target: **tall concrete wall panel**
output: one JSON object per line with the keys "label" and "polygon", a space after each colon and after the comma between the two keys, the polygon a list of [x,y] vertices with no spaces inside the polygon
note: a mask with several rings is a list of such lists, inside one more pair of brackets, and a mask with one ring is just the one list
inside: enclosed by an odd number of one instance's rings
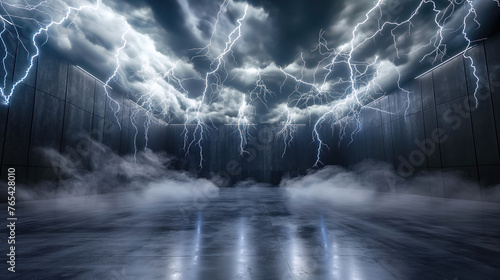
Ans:
{"label": "tall concrete wall panel", "polygon": [[[183,125],[166,125],[166,139],[169,152],[177,156],[177,161],[175,167],[192,171],[204,177],[220,176],[228,185],[247,179],[253,179],[259,182],[279,183],[284,176],[296,176],[300,174],[305,174],[306,170],[312,168],[316,160],[316,146],[312,141],[312,131],[309,126],[301,125],[296,126],[293,141],[289,142],[280,136],[281,125],[260,124],[249,127],[246,136],[247,140],[242,146],[238,125],[219,125],[209,128],[206,140],[202,142],[203,156],[202,169],[199,165],[200,161],[199,147],[193,143],[187,157],[184,156],[187,152],[184,148]],[[332,154],[325,156],[324,163],[336,161],[336,145],[339,141],[330,141],[332,145]],[[187,145],[188,147],[196,130],[196,126],[188,125]],[[326,127],[321,133],[327,133]],[[239,148],[243,146],[243,151]]]}
{"label": "tall concrete wall panel", "polygon": [[[60,148],[63,130],[63,122],[65,114],[65,101],[41,91],[37,91],[35,98],[35,104],[31,137],[31,142],[29,154],[29,165],[43,167],[50,166],[51,163],[44,156],[41,148],[48,148],[59,152]],[[47,110],[47,108],[51,108],[51,110]]]}
{"label": "tall concrete wall panel", "polygon": [[7,119],[7,126],[5,134],[5,141],[3,149],[4,151],[2,165],[15,165],[26,166],[28,163],[28,152],[30,148],[30,142],[32,119],[34,101],[35,89],[25,85],[20,85],[15,95],[11,98],[10,103],[9,111]]}
{"label": "tall concrete wall panel", "polygon": [[[467,51],[465,57],[460,55],[417,78],[408,82],[402,86],[411,93],[407,96],[404,91],[397,90],[378,100],[380,105],[381,121],[378,126],[378,105],[361,114],[361,131],[354,136],[353,149],[340,149],[347,158],[356,159],[349,162],[349,166],[366,159],[382,159],[381,153],[377,149],[382,141],[384,160],[394,166],[397,175],[408,181],[418,177],[420,181],[429,179],[429,184],[420,184],[418,189],[413,189],[407,184],[397,191],[442,197],[491,201],[491,187],[500,184],[500,162],[500,56],[497,51],[500,44],[500,36],[496,35]],[[465,181],[450,181],[450,174],[461,176]],[[360,143],[366,143],[366,153]],[[473,68],[469,56],[474,62]]]}
{"label": "tall concrete wall panel", "polygon": [[34,68],[30,74],[30,77],[36,77],[37,83],[37,89],[44,92],[52,95],[63,100],[67,99],[66,98],[66,91],[67,79],[69,63],[58,58],[56,55],[49,51],[46,51],[41,53],[39,57],[40,63],[38,69]]}
{"label": "tall concrete wall panel", "polygon": [[[118,153],[128,154],[136,151],[132,149],[134,132],[130,122],[130,112],[136,110],[144,114],[144,110],[126,99],[115,89],[108,88],[107,95],[101,82],[78,67],[62,59],[47,49],[42,49],[40,56],[33,61],[33,67],[24,80],[17,87],[8,105],[0,104],[0,176],[4,181],[9,167],[16,168],[17,180],[19,184],[34,184],[46,180],[56,181],[64,178],[58,167],[61,162],[61,158],[48,157],[48,151],[52,151],[70,160],[73,168],[82,169],[97,168],[89,163],[99,164],[102,153],[101,143],[108,146]],[[14,40],[6,42],[10,55],[6,57],[8,74],[7,89],[12,87],[12,77],[18,80],[25,75],[24,69],[31,63],[25,49]],[[154,149],[162,148],[158,136],[152,136]],[[153,131],[159,130],[157,117],[152,116],[153,124]],[[144,138],[144,128],[139,128]],[[140,147],[144,149],[144,144]]]}

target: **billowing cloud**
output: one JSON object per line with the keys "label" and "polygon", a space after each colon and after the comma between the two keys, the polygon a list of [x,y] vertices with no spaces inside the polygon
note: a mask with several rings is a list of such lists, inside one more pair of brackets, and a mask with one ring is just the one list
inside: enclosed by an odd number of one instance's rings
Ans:
{"label": "billowing cloud", "polygon": [[[495,1],[483,0],[455,2],[451,1],[381,1],[376,9],[374,1],[331,1],[327,0],[313,1],[298,0],[284,1],[238,0],[205,1],[185,0],[168,1],[150,0],[105,0],[95,9],[96,1],[85,0],[71,3],[75,8],[84,5],[91,7],[72,14],[65,23],[50,27],[48,45],[61,55],[105,81],[120,63],[116,82],[126,89],[149,109],[162,113],[168,121],[180,122],[196,120],[199,113],[204,121],[237,123],[243,104],[251,122],[281,122],[292,119],[296,122],[311,122],[329,113],[339,118],[356,107],[349,103],[354,99],[369,99],[378,93],[392,90],[399,80],[404,82],[463,49],[467,44],[461,31],[465,18],[467,34],[472,41],[493,34],[500,9]],[[70,4],[61,0],[41,1],[2,1],[1,14],[4,19],[15,22],[26,35],[64,17]],[[473,16],[466,17],[471,3],[476,8],[478,27]],[[413,20],[394,29],[408,18]],[[126,40],[125,48],[117,52]],[[380,33],[376,31],[388,23]],[[414,13],[420,3],[423,7]],[[353,84],[352,71],[356,72]],[[444,28],[439,34],[439,24]],[[229,45],[232,50],[224,52]]]}

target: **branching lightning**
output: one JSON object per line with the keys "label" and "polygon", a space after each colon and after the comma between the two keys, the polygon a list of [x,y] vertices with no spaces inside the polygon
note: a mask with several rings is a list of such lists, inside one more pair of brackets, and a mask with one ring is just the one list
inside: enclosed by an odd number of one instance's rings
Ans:
{"label": "branching lightning", "polygon": [[260,68],[257,73],[257,81],[256,81],[254,89],[250,92],[250,98],[251,102],[249,103],[253,103],[258,100],[259,101],[265,106],[269,109],[267,105],[267,97],[269,96],[273,96],[274,92],[268,88],[264,82],[262,76]]}
{"label": "branching lightning", "polygon": [[[14,27],[18,41],[18,42],[22,42],[17,27],[13,22],[12,17],[28,20],[34,20],[37,24],[42,25],[33,35],[31,38],[31,43],[36,50],[34,54],[29,54],[29,65],[25,70],[23,76],[14,82],[10,90],[7,90],[5,83],[4,84],[0,91],[5,104],[9,104],[10,100],[16,89],[29,75],[34,65],[36,59],[40,54],[40,47],[48,41],[49,37],[48,31],[54,26],[60,25],[69,20],[73,17],[72,24],[80,11],[87,9],[97,10],[101,4],[101,0],[97,0],[96,5],[84,5],[77,7],[68,7],[64,15],[60,20],[56,21],[49,19],[49,23],[44,25],[35,19],[26,17],[12,16],[8,13],[0,18],[4,21],[2,33],[2,43],[4,47],[5,55],[3,61],[3,68],[5,72],[4,79],[7,74],[5,60],[8,55],[8,50],[3,39],[6,29],[5,23],[7,23]],[[15,4],[11,4],[5,1],[0,1],[0,5],[6,12],[5,5],[12,6],[21,10],[30,11],[36,10],[41,6],[47,2],[43,1],[36,5],[30,5],[26,3],[26,5]],[[41,35],[45,35],[45,40],[39,45],[38,40]],[[47,15],[47,12],[39,11],[43,14]],[[11,19],[11,21],[7,20],[6,17]]]}
{"label": "branching lightning", "polygon": [[[400,15],[395,19],[383,20],[385,0],[377,0],[371,8],[363,14],[349,34],[349,42],[332,48],[326,38],[327,31],[320,29],[317,44],[311,52],[319,55],[312,69],[306,67],[307,53],[301,52],[292,65],[273,68],[274,74],[283,78],[281,85],[269,86],[265,81],[268,69],[256,69],[252,65],[248,89],[232,104],[231,124],[236,124],[240,139],[239,152],[242,157],[246,152],[250,127],[254,125],[255,103],[260,101],[269,111],[280,110],[273,112],[274,121],[281,126],[277,132],[284,144],[282,158],[293,141],[298,120],[306,116],[313,128],[312,139],[317,145],[315,167],[322,165],[321,156],[323,150],[331,145],[322,137],[322,128],[328,125],[339,127],[339,139],[351,138],[349,144],[360,129],[360,115],[363,110],[376,110],[390,114],[369,104],[394,88],[407,99],[406,116],[410,103],[411,92],[402,87],[403,72],[397,64],[404,57],[418,52],[418,62],[435,64],[448,56],[447,38],[453,19],[459,18],[461,25],[456,31],[469,49],[472,45],[470,28],[481,27],[473,0],[422,0],[412,2],[414,9],[404,17]],[[103,85],[104,90],[110,101],[109,105],[121,129],[121,121],[118,115],[121,104],[110,95],[111,83],[125,80],[127,84],[140,84],[140,90],[132,93],[138,105],[129,118],[136,132],[134,139],[136,153],[139,125],[144,126],[146,148],[152,119],[155,115],[169,123],[173,118],[184,125],[182,134],[185,157],[194,149],[199,152],[199,169],[203,167],[203,142],[207,137],[213,112],[212,105],[224,98],[222,91],[226,86],[233,66],[235,45],[242,36],[242,28],[249,9],[249,4],[226,33],[221,29],[225,23],[223,16],[230,5],[235,4],[230,0],[222,0],[207,43],[203,48],[190,49],[195,54],[185,61],[173,59],[163,56],[149,43],[141,47],[140,68],[129,77],[124,77],[127,63],[123,53],[137,33],[125,17],[126,29],[122,34],[120,44],[115,50],[112,58],[114,70]],[[81,10],[98,10],[102,2],[98,0],[96,4],[69,7],[62,11],[49,8],[62,16],[57,17],[46,11],[48,0],[33,5],[26,2],[16,3],[0,0],[2,28],[0,32],[0,45],[6,52],[1,56],[3,72],[0,91],[5,104],[9,103],[17,87],[27,79],[40,53],[40,47],[46,43],[51,29],[65,23],[73,25]],[[8,56],[14,56],[8,48],[7,36],[17,37],[19,44],[29,55],[29,64],[18,79],[8,88]],[[402,35],[410,35],[424,9],[431,14],[432,34],[408,53],[402,51]],[[375,41],[386,37],[394,54],[393,58],[382,58],[377,55],[361,59],[363,51]],[[20,38],[17,21],[31,21],[37,26],[28,43],[35,51],[30,53]],[[474,97],[476,107],[478,103],[477,95],[480,81],[473,58],[465,50],[462,55],[475,79]],[[207,62],[208,71],[193,71],[195,77],[185,78],[186,64],[192,65],[199,59]],[[190,78],[202,81],[199,97],[192,97],[183,83]],[[287,101],[274,108],[268,105],[271,99],[282,94]],[[42,15],[43,20],[28,15],[36,12]],[[8,13],[9,9],[20,10],[20,14]],[[354,123],[354,129],[348,131],[348,125]],[[388,75],[392,85],[387,86]],[[492,0],[500,6],[499,0]],[[146,115],[139,114],[144,109]]]}
{"label": "branching lightning", "polygon": [[297,126],[296,121],[295,114],[291,112],[291,108],[286,108],[284,109],[279,117],[279,119],[284,119],[284,122],[282,123],[282,127],[277,133],[277,134],[282,140],[284,145],[282,154],[282,158],[285,156],[288,146],[289,148],[294,139],[294,135],[296,131]]}
{"label": "branching lightning", "polygon": [[[408,18],[400,21],[388,21],[381,23],[383,0],[378,0],[374,6],[365,14],[364,19],[355,26],[349,43],[336,49],[328,47],[328,43],[323,36],[325,31],[320,31],[318,46],[312,51],[317,51],[326,57],[319,61],[312,78],[313,82],[304,81],[304,67],[298,78],[284,69],[280,69],[285,77],[282,86],[288,81],[295,83],[294,89],[291,93],[288,104],[292,106],[315,104],[326,105],[329,109],[317,119],[314,125],[313,134],[313,140],[318,144],[316,166],[321,164],[321,152],[323,148],[330,148],[322,139],[320,129],[327,121],[340,126],[340,137],[341,141],[346,135],[346,122],[345,116],[350,116],[357,124],[351,135],[351,143],[353,139],[353,135],[358,132],[360,127],[359,118],[361,111],[367,109],[382,111],[367,104],[374,100],[376,95],[385,94],[383,87],[379,84],[378,79],[383,78],[383,72],[388,66],[386,62],[376,59],[366,62],[359,62],[354,58],[357,52],[379,36],[383,36],[385,32],[389,32],[398,60],[401,55],[398,45],[398,38],[396,34],[402,27],[407,27],[409,33],[414,25],[413,21],[425,6],[431,6],[435,14],[434,21],[436,28],[436,34],[430,38],[429,42],[415,51],[419,51],[431,47],[430,51],[422,56],[421,62],[428,58],[433,57],[432,63],[442,60],[447,53],[447,46],[444,42],[444,34],[445,26],[455,13],[457,6],[464,3],[453,0],[449,0],[446,7],[438,9],[435,0],[421,0]],[[471,42],[467,33],[468,22],[472,20],[476,25],[480,26],[472,0],[466,0],[465,7],[467,14],[463,17],[462,32],[463,37],[469,49]],[[392,65],[396,75],[396,86],[401,94],[405,94],[407,101],[406,114],[410,104],[410,92],[401,86],[401,74],[398,66]],[[349,75],[346,79],[341,77],[332,83],[331,79],[336,67],[341,65],[347,66]],[[473,59],[464,52],[463,56],[470,64],[473,74],[476,79],[475,97],[479,86],[479,81]],[[369,26],[370,20],[376,20],[379,28],[369,35],[359,29]],[[316,83],[318,71],[322,70],[322,83]],[[285,108],[282,114],[286,120],[289,115],[289,110]],[[319,67],[329,60],[325,66]],[[363,38],[359,38],[362,33]],[[377,14],[381,15],[378,19]],[[289,124],[286,122],[285,127]]]}
{"label": "branching lightning", "polygon": [[[210,103],[217,95],[223,87],[224,83],[227,78],[227,72],[225,69],[225,57],[231,52],[234,45],[241,36],[241,31],[242,23],[246,16],[247,15],[248,5],[246,5],[243,16],[237,20],[237,25],[227,37],[228,39],[225,44],[225,47],[215,59],[211,59],[207,54],[207,58],[211,61],[210,66],[211,71],[207,72],[204,79],[204,88],[202,94],[201,99],[187,110],[186,119],[183,133],[184,137],[184,149],[186,152],[186,156],[188,156],[192,146],[198,147],[200,159],[199,164],[200,169],[202,168],[204,159],[203,158],[203,150],[202,143],[206,134],[207,126],[205,122],[205,116],[202,111],[205,103]],[[195,127],[192,133],[192,140],[189,142],[189,132],[188,125],[193,123]],[[210,49],[211,42],[206,47],[201,50]],[[220,71],[224,73],[221,77]],[[221,6],[221,10],[223,7],[225,2]]]}
{"label": "branching lightning", "polygon": [[[467,27],[467,19],[471,17],[473,21],[479,29],[480,25],[477,19],[477,14],[472,1],[471,0],[467,0],[467,4],[469,8],[467,13],[463,19],[463,23],[462,34],[467,43],[466,50],[469,49],[471,45],[471,41],[466,31]],[[467,54],[467,50],[463,54],[464,59],[469,61],[473,76],[475,77],[475,85],[473,94],[475,101],[476,109],[479,104],[477,95],[479,87],[480,79],[477,74],[477,70],[473,58]]]}
{"label": "branching lightning", "polygon": [[[130,30],[130,26],[128,24],[126,30],[122,35],[121,38],[122,45],[116,50],[115,55],[114,57],[116,62],[116,66],[113,73],[112,74],[107,80],[103,86],[104,89],[107,96],[110,100],[111,101],[109,104],[111,110],[113,110],[116,120],[121,130],[121,122],[118,116],[118,113],[120,109],[120,106],[118,102],[111,97],[109,92],[108,90],[110,82],[114,80],[117,76],[121,66],[120,65],[120,61],[119,56],[122,51],[127,45],[127,41],[125,37]],[[115,108],[110,104],[115,104],[117,108]]]}
{"label": "branching lightning", "polygon": [[249,107],[244,97],[243,98],[242,103],[240,109],[239,107],[238,116],[238,121],[237,126],[240,137],[240,154],[242,157],[245,153],[249,153],[245,150],[245,146],[247,145],[248,141],[248,131],[250,126],[254,124],[249,120],[247,116],[247,112],[249,109]]}

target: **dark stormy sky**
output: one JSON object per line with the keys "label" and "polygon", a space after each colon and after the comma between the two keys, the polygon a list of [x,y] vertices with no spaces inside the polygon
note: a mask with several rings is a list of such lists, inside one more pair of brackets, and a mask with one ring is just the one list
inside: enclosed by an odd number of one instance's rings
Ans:
{"label": "dark stormy sky", "polygon": [[[462,32],[462,25],[470,3],[474,5],[480,27],[474,21],[472,15],[466,19],[468,36],[473,40],[484,38],[493,33],[500,14],[499,4],[492,0],[460,1],[437,0],[423,4],[410,24],[405,24],[391,32],[394,25],[389,25],[374,37],[370,38],[386,21],[400,23],[409,18],[421,2],[416,0],[386,0],[381,2],[380,7],[367,14],[378,2],[373,0],[219,0],[104,0],[98,9],[84,9],[75,17],[71,25],[67,23],[50,28],[48,46],[103,80],[109,77],[116,66],[115,52],[123,45],[122,35],[129,28],[125,36],[126,46],[117,57],[120,64],[118,83],[142,101],[146,100],[178,122],[190,117],[202,97],[208,72],[209,88],[199,112],[217,122],[236,123],[243,113],[252,122],[280,122],[291,116],[294,122],[306,122],[327,112],[348,99],[353,90],[349,88],[350,71],[346,62],[348,54],[361,72],[356,78],[358,90],[362,91],[376,83],[378,91],[390,91],[395,87],[398,69],[403,81],[409,80],[465,48],[466,44]],[[18,13],[32,17],[35,13],[44,25],[49,14],[54,20],[61,18],[69,5],[76,6],[92,2],[49,0],[32,11],[23,10]],[[442,50],[447,46],[447,55],[433,53],[439,29],[435,19],[442,25],[443,44],[437,49]],[[214,70],[227,42],[236,39],[231,51],[222,57],[224,69]],[[341,49],[334,68],[324,68]],[[355,46],[366,40],[350,54],[351,40]],[[3,7],[13,13],[16,6]],[[215,85],[215,81],[223,81],[223,85]],[[394,41],[399,49],[397,54]],[[41,1],[28,1],[33,4]]]}

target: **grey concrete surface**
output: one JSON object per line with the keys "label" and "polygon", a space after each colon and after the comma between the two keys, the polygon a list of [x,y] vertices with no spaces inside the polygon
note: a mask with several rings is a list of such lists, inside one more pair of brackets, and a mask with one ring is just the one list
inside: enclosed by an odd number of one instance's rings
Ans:
{"label": "grey concrete surface", "polygon": [[[367,159],[379,160],[381,156],[376,147],[383,147],[384,160],[400,170],[406,170],[409,165],[413,172],[398,172],[402,179],[417,177],[419,172],[427,172],[433,175],[437,172],[456,174],[470,183],[463,193],[456,198],[466,199],[475,197],[481,192],[483,200],[491,200],[487,196],[493,186],[498,184],[493,173],[500,174],[499,164],[500,156],[499,134],[500,99],[498,95],[498,69],[499,57],[495,48],[500,42],[500,35],[496,35],[487,40],[479,43],[467,52],[474,60],[477,76],[481,79],[476,86],[476,79],[469,60],[459,56],[441,65],[419,78],[403,84],[403,88],[410,92],[409,96],[399,90],[392,92],[380,99],[380,109],[390,113],[381,113],[382,124],[378,125],[378,118],[374,109],[361,114],[361,131],[354,136],[353,149],[341,149],[340,153],[350,159],[349,166]],[[437,185],[450,184],[444,188],[431,189],[431,195],[450,197],[448,193],[455,193],[459,187],[449,182],[433,182]],[[382,133],[383,145],[374,143],[380,143],[380,132]],[[454,190],[446,192],[446,187]]]}
{"label": "grey concrete surface", "polygon": [[[37,280],[46,279],[231,279],[357,279],[361,280],[384,279],[414,280],[421,279],[498,279],[500,275],[498,260],[500,256],[499,232],[500,210],[497,204],[457,201],[417,196],[387,194],[360,201],[348,196],[333,203],[331,195],[325,194],[318,198],[300,195],[295,198],[281,188],[221,188],[219,195],[195,204],[191,196],[181,200],[149,200],[141,193],[118,193],[87,197],[25,202],[18,206],[18,221],[16,225],[16,273],[12,274],[4,268],[0,272],[0,278]],[[0,244],[2,252],[6,250],[6,241]],[[0,234],[7,234],[3,227]],[[362,192],[355,197],[363,197]]]}

